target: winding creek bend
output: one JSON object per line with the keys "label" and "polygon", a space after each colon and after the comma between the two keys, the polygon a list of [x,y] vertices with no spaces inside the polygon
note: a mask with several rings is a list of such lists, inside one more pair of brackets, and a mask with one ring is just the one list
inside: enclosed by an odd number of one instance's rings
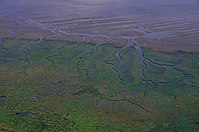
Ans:
{"label": "winding creek bend", "polygon": [[123,88],[125,85],[125,80],[124,79],[117,68],[115,68],[114,64],[112,62],[117,60],[115,59],[111,59],[113,60],[104,60],[103,62],[106,64],[111,65],[111,67],[116,74],[116,75],[118,78],[120,82],[121,86],[120,88]]}
{"label": "winding creek bend", "polygon": [[78,72],[85,74],[84,73],[86,74],[86,79],[90,79],[89,80],[93,78],[89,75],[89,74],[88,70],[86,68],[82,68],[81,69],[80,64],[83,64],[84,63],[84,59],[86,59],[93,54],[93,51],[86,53],[82,56],[78,57],[79,59],[79,61],[75,64],[75,68],[79,71]]}
{"label": "winding creek bend", "polygon": [[[31,65],[30,58],[32,55],[31,51],[32,52],[31,50],[33,50],[30,48],[35,46],[33,45],[29,46],[22,52],[24,52],[26,56],[25,57],[21,57],[19,58],[21,62],[22,61],[25,65],[23,69],[23,71],[24,77],[28,76],[28,67]],[[43,39],[43,37],[39,37],[39,38],[38,42],[37,40],[35,44],[38,45],[40,44]]]}
{"label": "winding creek bend", "polygon": [[134,105],[138,106],[140,108],[145,111],[152,113],[151,111],[146,108],[145,107],[134,100],[122,99],[114,99],[108,98],[107,100],[115,102],[127,102],[133,106]]}
{"label": "winding creek bend", "polygon": [[124,50],[132,46],[133,46],[132,43],[133,42],[132,38],[127,38],[127,42],[128,41],[126,45],[123,46],[120,50],[115,53],[115,56],[120,59],[120,53]]}
{"label": "winding creek bend", "polygon": [[3,44],[4,46],[4,41],[2,36],[0,36],[0,48],[4,49],[2,48],[4,48]]}
{"label": "winding creek bend", "polygon": [[54,60],[54,59],[51,58],[58,56],[56,55],[50,55],[52,56],[48,56],[47,59],[48,61],[52,63],[53,67],[55,67],[55,69],[60,69],[59,66],[57,66]]}
{"label": "winding creek bend", "polygon": [[56,57],[60,57],[64,55],[62,54],[61,50],[62,50],[64,46],[62,46],[58,48],[57,47],[56,54],[51,55],[46,57],[47,60],[52,63],[53,67],[58,70],[58,69],[62,69],[61,68],[60,66],[56,64],[55,59],[52,58]]}
{"label": "winding creek bend", "polygon": [[42,42],[44,38],[43,37],[39,37],[38,40],[37,42],[36,40],[36,43],[37,45],[41,43]]}
{"label": "winding creek bend", "polygon": [[98,46],[106,44],[111,41],[109,40],[105,40],[107,41],[101,42],[96,44],[93,51],[95,53],[97,49]]}
{"label": "winding creek bend", "polygon": [[132,37],[125,37],[127,40],[127,44],[123,46],[120,50],[115,53],[115,56],[120,59],[121,59],[120,54],[122,51],[128,48],[133,47],[135,48],[137,52],[140,57],[141,62],[142,66],[142,68],[140,70],[140,75],[143,80],[145,76],[144,73],[144,69],[146,65],[145,61],[144,63],[144,58],[141,46],[133,39],[137,38],[139,37],[130,38]]}
{"label": "winding creek bend", "polygon": [[21,62],[22,60],[25,65],[23,70],[24,76],[25,78],[28,74],[28,70],[27,72],[28,68],[28,67],[31,63],[29,59],[31,56],[31,54],[30,47],[26,47],[28,48],[23,51],[25,53],[26,57],[22,58],[20,58]]}
{"label": "winding creek bend", "polygon": [[170,67],[175,70],[181,73],[185,76],[192,77],[193,75],[189,73],[188,73],[185,71],[184,71],[178,67],[172,64],[167,63],[163,63],[155,62],[150,59],[146,57],[144,57],[147,61],[154,65],[165,67]]}

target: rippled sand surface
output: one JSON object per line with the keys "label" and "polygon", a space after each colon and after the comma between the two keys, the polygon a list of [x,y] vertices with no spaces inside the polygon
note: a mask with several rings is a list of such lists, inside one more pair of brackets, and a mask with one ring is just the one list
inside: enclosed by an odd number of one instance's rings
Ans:
{"label": "rippled sand surface", "polygon": [[0,35],[4,37],[7,36],[25,38],[40,38],[42,37],[48,39],[64,39],[78,42],[85,41],[89,41],[101,43],[109,42],[121,47],[126,44],[129,38],[136,40],[141,46],[163,51],[176,51],[178,50],[195,52],[199,51],[199,0],[121,0],[33,0],[0,0]]}

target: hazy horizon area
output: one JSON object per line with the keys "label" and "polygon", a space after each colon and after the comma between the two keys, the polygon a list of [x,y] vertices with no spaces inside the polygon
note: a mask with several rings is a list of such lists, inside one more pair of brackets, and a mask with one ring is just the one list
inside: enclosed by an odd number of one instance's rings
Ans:
{"label": "hazy horizon area", "polygon": [[55,0],[33,0],[35,1],[29,0],[0,0],[0,7],[1,13],[4,13],[10,17],[32,17],[32,12],[37,13],[38,10],[40,14],[52,16],[56,15],[61,16],[61,15],[74,18],[79,17],[108,17],[131,16],[136,15],[139,16],[150,16],[155,18],[158,17],[178,17],[176,18],[185,17],[192,18],[198,20],[199,18],[199,0],[149,0],[151,1],[145,0]]}

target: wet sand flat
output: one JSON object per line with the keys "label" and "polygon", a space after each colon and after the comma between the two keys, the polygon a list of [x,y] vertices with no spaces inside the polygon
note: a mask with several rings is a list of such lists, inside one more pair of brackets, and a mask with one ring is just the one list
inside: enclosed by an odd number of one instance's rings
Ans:
{"label": "wet sand flat", "polygon": [[78,42],[85,41],[99,42],[110,41],[118,46],[122,46],[126,44],[126,38],[136,38],[141,46],[152,48],[156,50],[167,51],[177,51],[179,50],[191,52],[199,52],[199,43],[198,45],[199,37],[199,2],[196,0],[166,0],[168,1],[160,0],[153,0],[149,2],[148,0],[125,0],[127,1],[119,0],[96,0],[92,1],[88,0],[66,0],[68,1],[61,0],[57,1],[49,0],[37,0],[33,1],[21,0],[8,0],[6,1],[0,0],[0,35],[3,36],[10,36],[9,35],[21,38],[35,38],[42,37],[50,39],[64,39]]}

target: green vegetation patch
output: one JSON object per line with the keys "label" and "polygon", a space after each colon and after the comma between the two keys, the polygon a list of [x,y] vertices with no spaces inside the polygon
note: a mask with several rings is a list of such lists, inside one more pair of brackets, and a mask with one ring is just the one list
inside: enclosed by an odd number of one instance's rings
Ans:
{"label": "green vegetation patch", "polygon": [[156,52],[149,49],[143,48],[143,63],[140,54],[132,47],[127,48],[120,53],[120,58],[115,55],[120,49],[110,44],[104,45],[100,45],[95,50],[95,44],[84,42],[80,44],[63,41],[56,41],[44,40],[38,43],[34,40],[4,38],[5,42],[0,50],[0,131],[53,131],[94,131],[98,132],[105,131],[109,132],[122,131],[141,131],[145,132],[152,131],[182,131],[191,132],[199,130],[199,109],[199,98],[198,94],[199,90],[199,54],[195,53],[175,52],[177,53],[166,53]]}

